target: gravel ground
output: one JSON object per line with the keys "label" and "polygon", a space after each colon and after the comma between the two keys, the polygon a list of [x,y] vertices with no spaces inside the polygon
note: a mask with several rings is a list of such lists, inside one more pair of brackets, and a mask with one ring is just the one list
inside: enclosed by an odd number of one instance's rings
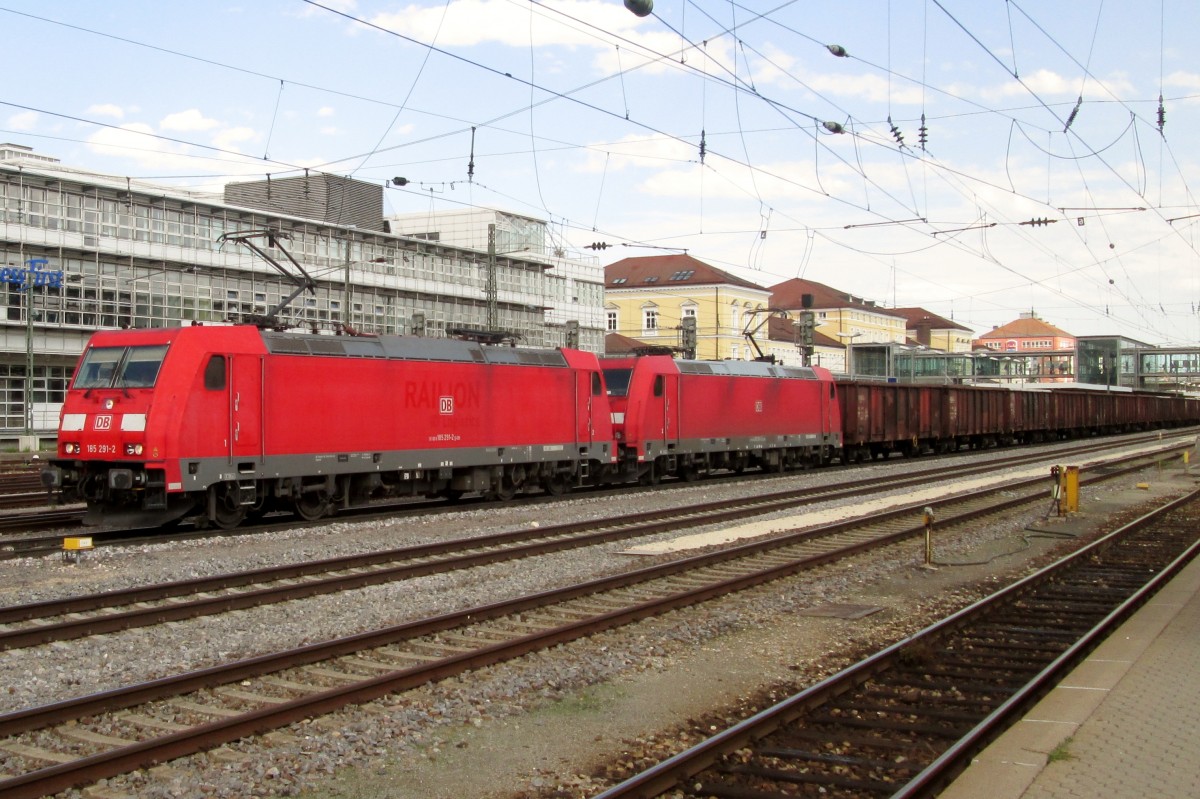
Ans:
{"label": "gravel ground", "polygon": [[[107,781],[87,795],[189,798],[295,795],[308,790],[313,797],[449,797],[586,796],[648,755],[669,753],[701,733],[714,707],[733,714],[766,701],[768,694],[810,682],[972,600],[1050,555],[1063,539],[1028,536],[1045,511],[991,522],[938,544],[939,559],[980,565],[920,570],[921,544],[903,544],[851,566],[836,565],[687,610],[293,726],[287,730]],[[312,599],[0,654],[0,713],[438,613],[473,606],[644,565],[618,553],[628,545],[619,543]],[[518,505],[485,512],[461,512],[399,522],[339,523],[279,534],[98,550],[77,567],[49,558],[0,563],[0,603],[8,604],[399,546],[442,537],[480,535],[537,524],[608,517],[613,499],[578,498],[550,505]],[[840,480],[833,471],[738,483],[714,484],[621,497],[623,512]],[[1140,480],[1150,481],[1154,493],[1191,488],[1191,476],[1153,473],[1119,481],[1120,488],[1086,489],[1085,510],[1123,495],[1122,505],[1148,496],[1128,488]],[[885,610],[854,622],[805,616],[802,610],[825,603],[850,601],[881,605]],[[855,478],[911,466],[898,462],[851,471]]]}

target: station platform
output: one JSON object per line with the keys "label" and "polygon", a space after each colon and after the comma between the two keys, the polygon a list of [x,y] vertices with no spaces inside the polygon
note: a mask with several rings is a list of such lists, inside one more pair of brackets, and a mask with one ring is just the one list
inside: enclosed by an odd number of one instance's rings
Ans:
{"label": "station platform", "polygon": [[1109,799],[1183,799],[1200,795],[1200,561],[1194,560],[1060,683],[1020,721],[984,750],[938,799],[1080,799],[1098,797]]}

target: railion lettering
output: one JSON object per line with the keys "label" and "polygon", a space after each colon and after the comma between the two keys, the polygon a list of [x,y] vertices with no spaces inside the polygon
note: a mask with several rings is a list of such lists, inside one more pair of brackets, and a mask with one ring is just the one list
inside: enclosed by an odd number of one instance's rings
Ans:
{"label": "railion lettering", "polygon": [[409,383],[405,385],[404,400],[404,408],[416,410],[427,409],[441,412],[444,408],[443,397],[453,397],[453,410],[457,412],[481,407],[480,390],[478,385],[461,382],[445,383],[438,381],[430,381],[421,383]]}

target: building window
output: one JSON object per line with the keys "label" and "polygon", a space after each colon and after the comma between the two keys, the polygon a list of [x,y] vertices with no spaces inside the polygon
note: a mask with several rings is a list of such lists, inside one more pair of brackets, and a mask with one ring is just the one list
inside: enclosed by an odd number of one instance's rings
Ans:
{"label": "building window", "polygon": [[618,329],[618,310],[606,310],[606,329],[610,332],[616,332]]}
{"label": "building window", "polygon": [[657,326],[658,312],[657,308],[645,308],[643,311],[643,332],[657,332]]}

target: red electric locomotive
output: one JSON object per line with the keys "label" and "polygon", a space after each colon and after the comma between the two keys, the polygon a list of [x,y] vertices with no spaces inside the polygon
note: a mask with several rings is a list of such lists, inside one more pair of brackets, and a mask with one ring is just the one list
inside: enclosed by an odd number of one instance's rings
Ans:
{"label": "red electric locomotive", "polygon": [[601,360],[612,409],[620,473],[651,484],[668,475],[691,479],[714,470],[740,471],[751,466],[774,472],[827,462],[842,449],[842,426],[835,385],[829,372],[819,367],[799,368],[744,361],[683,361],[665,355]]}
{"label": "red electric locomotive", "polygon": [[597,357],[581,351],[487,347],[467,341],[410,337],[356,337],[285,333],[238,325],[100,332],[93,336],[80,360],[62,410],[57,457],[44,472],[43,482],[64,501],[87,501],[88,523],[160,525],[187,517],[228,528],[255,514],[290,508],[308,520],[379,495],[457,496],[471,490],[507,497],[533,484],[555,494],[581,482],[588,473],[611,468],[614,455],[610,412]]}

